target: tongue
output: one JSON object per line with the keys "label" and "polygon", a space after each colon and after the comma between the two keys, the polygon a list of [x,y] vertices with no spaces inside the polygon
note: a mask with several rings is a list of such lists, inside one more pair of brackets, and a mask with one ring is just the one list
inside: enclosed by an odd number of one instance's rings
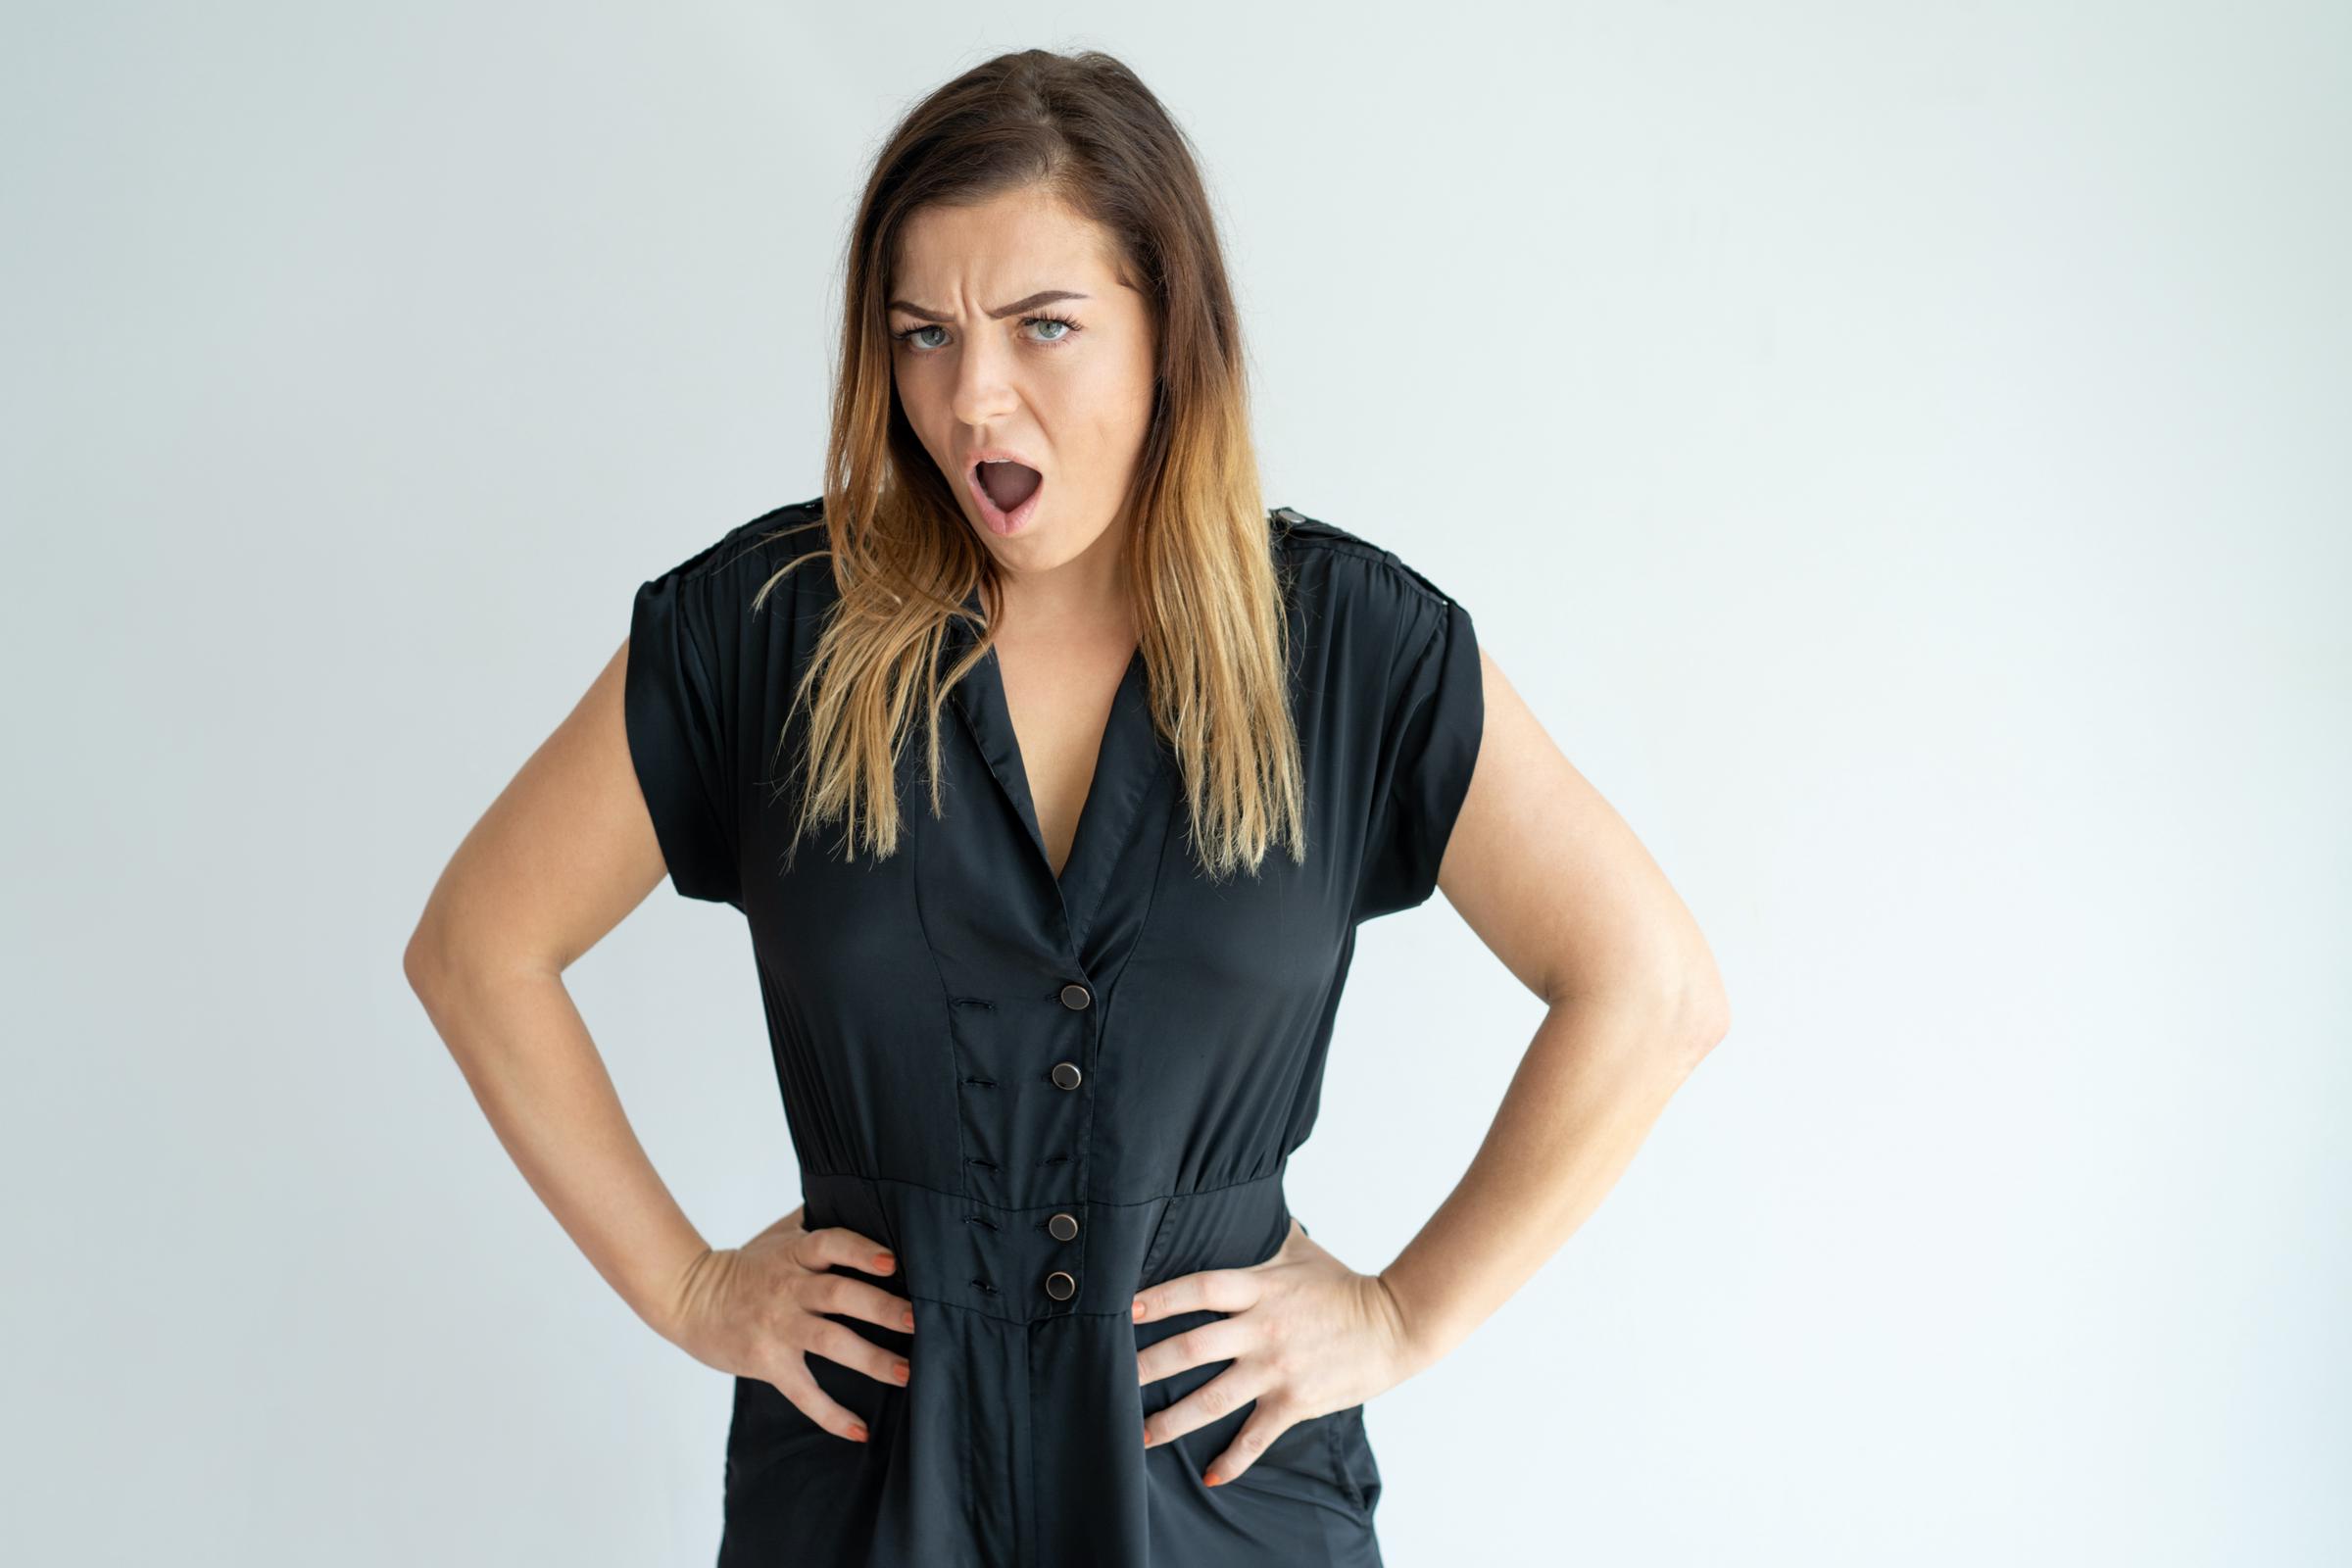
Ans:
{"label": "tongue", "polygon": [[1020,464],[1008,462],[982,463],[979,471],[980,482],[994,503],[1004,512],[1009,514],[1027,500],[1042,482],[1042,475],[1036,470]]}

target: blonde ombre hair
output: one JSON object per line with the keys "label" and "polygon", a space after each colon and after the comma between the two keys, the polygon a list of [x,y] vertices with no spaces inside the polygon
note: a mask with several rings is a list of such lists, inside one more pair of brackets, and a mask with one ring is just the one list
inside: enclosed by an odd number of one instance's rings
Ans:
{"label": "blonde ombre hair", "polygon": [[[1299,752],[1289,708],[1285,617],[1251,441],[1241,331],[1208,199],[1185,135],[1140,79],[1110,55],[1031,50],[996,57],[938,88],[906,116],[879,153],[859,204],[848,252],[843,327],[824,479],[826,548],[796,560],[760,590],[805,563],[830,558],[840,597],[792,700],[809,718],[795,842],[817,824],[840,821],[851,853],[895,854],[902,831],[893,763],[919,710],[933,815],[942,809],[939,725],[947,694],[989,651],[1002,596],[998,570],[896,400],[888,327],[889,266],[909,216],[926,205],[978,203],[1019,188],[1041,189],[1108,231],[1123,277],[1151,302],[1158,342],[1152,418],[1128,497],[1130,584],[1155,726],[1180,760],[1198,863],[1214,878],[1258,865],[1277,839],[1304,859],[1304,804]],[[976,589],[983,607],[968,653],[943,673],[942,640]]]}

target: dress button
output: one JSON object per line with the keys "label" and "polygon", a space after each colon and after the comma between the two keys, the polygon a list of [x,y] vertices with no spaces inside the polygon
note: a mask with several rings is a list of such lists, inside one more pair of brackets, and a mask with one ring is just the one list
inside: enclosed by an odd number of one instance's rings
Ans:
{"label": "dress button", "polygon": [[1078,1223],[1074,1216],[1065,1212],[1053,1215],[1049,1221],[1048,1228],[1051,1235],[1056,1240],[1066,1242],[1076,1238],[1079,1228]]}
{"label": "dress button", "polygon": [[1073,1274],[1057,1270],[1048,1275],[1045,1283],[1048,1295],[1057,1300],[1067,1300],[1075,1294],[1077,1286]]}
{"label": "dress button", "polygon": [[1082,1079],[1081,1071],[1075,1064],[1066,1061],[1055,1063],[1051,1070],[1052,1081],[1059,1088],[1072,1091],[1078,1087]]}
{"label": "dress button", "polygon": [[1060,991],[1060,999],[1064,1006],[1072,1010],[1082,1010],[1091,1004],[1091,995],[1087,987],[1080,983],[1072,982],[1064,985]]}

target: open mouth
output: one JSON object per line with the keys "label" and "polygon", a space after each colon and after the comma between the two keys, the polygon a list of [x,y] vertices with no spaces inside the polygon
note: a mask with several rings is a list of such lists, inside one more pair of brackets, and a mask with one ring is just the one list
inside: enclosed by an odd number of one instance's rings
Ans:
{"label": "open mouth", "polygon": [[1025,524],[1033,514],[1043,486],[1043,475],[1037,469],[1013,460],[982,460],[967,470],[967,478],[985,521],[997,533],[1011,533]]}

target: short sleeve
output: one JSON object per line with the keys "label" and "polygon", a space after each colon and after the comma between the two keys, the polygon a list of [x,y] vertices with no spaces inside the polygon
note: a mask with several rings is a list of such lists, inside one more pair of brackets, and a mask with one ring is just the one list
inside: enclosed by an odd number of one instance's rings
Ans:
{"label": "short sleeve", "polygon": [[738,528],[637,589],[632,609],[624,685],[624,722],[632,763],[673,886],[684,897],[743,906],[739,853],[744,805],[761,759],[771,627],[791,601],[786,589],[800,573],[789,575],[754,615],[759,590],[782,564],[783,552],[765,545],[785,520],[773,514]]}
{"label": "short sleeve", "polygon": [[1408,618],[1398,641],[1372,777],[1376,794],[1362,863],[1355,912],[1358,921],[1418,906],[1435,891],[1442,858],[1468,789],[1483,734],[1483,679],[1475,630],[1467,610],[1399,563],[1398,566],[1423,591],[1413,596],[1420,612]]}

